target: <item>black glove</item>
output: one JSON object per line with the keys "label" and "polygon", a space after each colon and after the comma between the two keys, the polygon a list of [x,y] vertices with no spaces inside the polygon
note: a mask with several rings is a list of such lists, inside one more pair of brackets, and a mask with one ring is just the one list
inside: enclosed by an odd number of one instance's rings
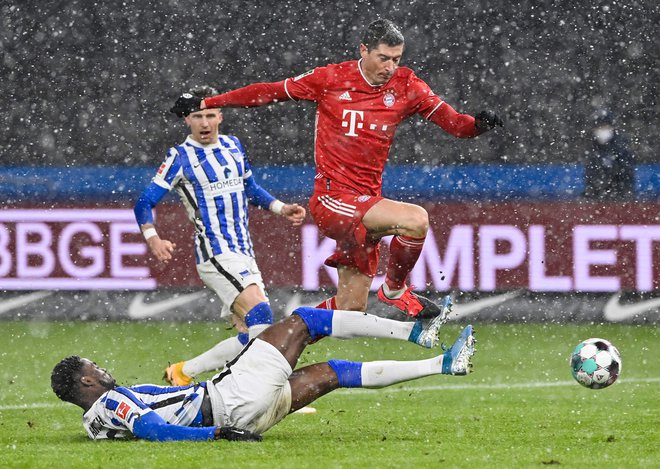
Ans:
{"label": "black glove", "polygon": [[230,441],[238,441],[257,442],[262,441],[262,436],[258,434],[246,430],[242,430],[235,427],[230,427],[227,426],[223,427],[216,427],[215,439],[224,439]]}
{"label": "black glove", "polygon": [[478,113],[475,117],[475,127],[481,134],[492,129],[496,126],[503,127],[504,121],[493,111],[485,110]]}
{"label": "black glove", "polygon": [[200,110],[200,104],[203,98],[196,97],[189,93],[185,93],[178,97],[174,105],[169,111],[173,113],[180,117],[184,117],[192,113]]}

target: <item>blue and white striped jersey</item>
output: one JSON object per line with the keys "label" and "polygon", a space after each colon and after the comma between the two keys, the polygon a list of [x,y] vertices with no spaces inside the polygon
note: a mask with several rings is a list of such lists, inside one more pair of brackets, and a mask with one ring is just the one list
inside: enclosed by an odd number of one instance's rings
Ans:
{"label": "blue and white striped jersey", "polygon": [[102,439],[131,438],[136,420],[147,413],[155,412],[168,423],[182,426],[195,427],[202,426],[203,419],[201,408],[206,389],[207,382],[203,382],[181,387],[172,387],[153,385],[138,385],[130,387],[118,387],[103,394],[83,415],[83,425],[91,439]]}
{"label": "blue and white striped jersey", "polygon": [[244,150],[239,140],[234,136],[220,135],[218,144],[202,145],[189,137],[180,145],[169,149],[168,155],[152,182],[169,191],[173,188],[177,191],[196,230],[195,241],[197,263],[201,263],[216,255],[228,252],[234,252],[254,257],[253,247],[248,228],[248,198],[246,194],[244,180],[251,177],[252,172]]}

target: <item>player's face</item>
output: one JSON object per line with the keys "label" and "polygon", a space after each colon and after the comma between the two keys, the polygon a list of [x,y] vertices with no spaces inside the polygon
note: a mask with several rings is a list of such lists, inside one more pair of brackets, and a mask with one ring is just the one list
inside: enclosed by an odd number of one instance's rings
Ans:
{"label": "player's face", "polygon": [[366,45],[360,44],[360,52],[362,59],[361,66],[363,74],[372,85],[382,85],[389,81],[398,67],[402,56],[404,45],[393,46],[389,46],[385,44],[380,44],[375,48],[368,51]]}
{"label": "player's face", "polygon": [[185,119],[186,124],[190,127],[192,138],[199,143],[206,144],[216,143],[218,139],[219,126],[222,121],[222,113],[217,109],[206,109],[189,114]]}
{"label": "player's face", "polygon": [[106,369],[98,367],[95,363],[91,361],[86,359],[81,359],[84,363],[82,370],[82,375],[92,379],[106,389],[112,389],[117,386],[115,380]]}

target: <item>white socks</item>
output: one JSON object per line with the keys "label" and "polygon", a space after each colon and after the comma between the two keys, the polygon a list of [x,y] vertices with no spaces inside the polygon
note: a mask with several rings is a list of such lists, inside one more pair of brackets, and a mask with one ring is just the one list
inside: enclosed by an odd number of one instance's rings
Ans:
{"label": "white socks", "polygon": [[227,362],[232,359],[243,349],[244,345],[239,341],[237,335],[220,342],[209,350],[192,359],[185,361],[182,370],[187,376],[194,377],[205,372],[214,371],[223,368]]}
{"label": "white socks", "polygon": [[344,310],[334,310],[332,321],[332,332],[331,337],[346,339],[356,337],[366,337],[389,338],[403,340],[408,340],[415,322],[404,322],[392,320],[361,312]]}
{"label": "white socks", "polygon": [[272,325],[270,324],[259,324],[248,327],[248,331],[249,335],[249,339],[251,340],[257,336],[263,331]]}
{"label": "white socks", "polygon": [[369,388],[379,388],[414,379],[436,374],[441,374],[443,357],[444,356],[440,355],[429,359],[414,361],[383,361],[363,362],[361,371],[362,387]]}
{"label": "white socks", "polygon": [[[237,335],[222,341],[209,350],[192,359],[185,361],[182,369],[185,374],[191,377],[194,377],[202,373],[221,369],[243,349],[244,345],[238,340]],[[270,326],[270,324],[259,324],[249,327],[248,331],[250,340],[256,337],[264,330]]]}

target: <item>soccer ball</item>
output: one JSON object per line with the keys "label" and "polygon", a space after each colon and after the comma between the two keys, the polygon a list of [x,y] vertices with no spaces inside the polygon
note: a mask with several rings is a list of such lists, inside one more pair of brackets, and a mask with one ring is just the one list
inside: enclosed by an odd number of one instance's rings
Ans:
{"label": "soccer ball", "polygon": [[571,372],[576,381],[587,388],[594,389],[601,389],[609,386],[616,381],[621,371],[621,360],[619,352],[617,348],[607,340],[599,338],[590,338],[577,345],[571,356],[570,362]]}

